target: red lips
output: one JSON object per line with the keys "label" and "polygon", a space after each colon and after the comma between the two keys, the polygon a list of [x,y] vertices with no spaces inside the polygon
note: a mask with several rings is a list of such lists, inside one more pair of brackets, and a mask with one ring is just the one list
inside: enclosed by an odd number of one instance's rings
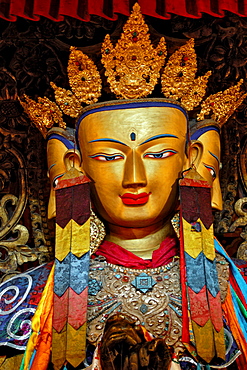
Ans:
{"label": "red lips", "polygon": [[147,203],[147,202],[151,193],[144,193],[136,194],[130,193],[126,193],[121,196],[120,197],[125,205],[141,205]]}

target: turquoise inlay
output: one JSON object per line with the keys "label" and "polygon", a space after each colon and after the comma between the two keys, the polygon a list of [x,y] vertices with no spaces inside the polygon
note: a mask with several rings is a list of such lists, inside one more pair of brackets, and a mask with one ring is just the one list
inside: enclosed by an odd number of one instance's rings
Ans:
{"label": "turquoise inlay", "polygon": [[169,303],[168,305],[172,310],[176,312],[177,315],[181,317],[182,316],[182,312],[177,309],[176,307]]}
{"label": "turquoise inlay", "polygon": [[110,309],[107,313],[109,315],[110,314],[123,303],[119,302],[117,304]]}
{"label": "turquoise inlay", "polygon": [[182,303],[182,298],[178,297],[174,297],[170,296],[170,300],[171,300],[182,306],[181,301]]}
{"label": "turquoise inlay", "polygon": [[154,285],[157,284],[155,280],[152,277],[145,273],[142,273],[135,277],[135,278],[131,283],[136,289],[142,291],[140,292],[145,293],[149,290],[151,290]]}
{"label": "turquoise inlay", "polygon": [[148,311],[148,306],[144,304],[143,303],[140,307],[140,311],[144,314]]}
{"label": "turquoise inlay", "polygon": [[102,301],[97,301],[97,304],[92,304],[97,307],[110,306],[110,308],[112,304],[115,303],[115,298],[110,297],[109,300],[105,301],[107,302],[102,303]]}
{"label": "turquoise inlay", "polygon": [[[90,322],[97,318],[98,317],[109,308],[113,306],[115,303],[114,301],[112,304],[107,306],[108,307],[101,308],[103,309],[98,311],[100,312],[96,313],[98,314],[92,317],[93,318],[86,320],[89,322]],[[101,321],[100,319],[100,322],[104,322],[103,318]]]}
{"label": "turquoise inlay", "polygon": [[135,141],[136,139],[136,135],[133,131],[130,135],[131,141]]}

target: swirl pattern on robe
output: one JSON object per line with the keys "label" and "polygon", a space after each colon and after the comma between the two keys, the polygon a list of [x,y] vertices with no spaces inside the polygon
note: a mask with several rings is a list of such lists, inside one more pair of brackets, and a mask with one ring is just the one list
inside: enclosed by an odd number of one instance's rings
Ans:
{"label": "swirl pattern on robe", "polygon": [[0,284],[0,346],[8,346],[20,350],[24,350],[31,332],[31,320],[39,302],[42,293],[52,266],[52,262],[27,271],[23,274],[17,275]]}

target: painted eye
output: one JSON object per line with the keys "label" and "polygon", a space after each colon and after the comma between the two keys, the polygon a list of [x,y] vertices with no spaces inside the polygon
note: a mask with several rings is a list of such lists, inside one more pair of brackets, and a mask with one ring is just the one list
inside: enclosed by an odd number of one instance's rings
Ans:
{"label": "painted eye", "polygon": [[171,156],[177,153],[175,150],[164,150],[164,151],[157,153],[146,153],[144,156],[144,158],[159,159],[163,159]]}
{"label": "painted eye", "polygon": [[95,160],[104,161],[115,161],[120,159],[124,159],[124,156],[119,154],[113,155],[97,154],[96,155],[90,156],[88,157],[95,159]]}
{"label": "painted eye", "polygon": [[215,169],[211,166],[204,164],[204,165],[210,173],[213,179],[213,181],[214,181],[216,177],[216,173]]}
{"label": "painted eye", "polygon": [[53,187],[55,188],[57,185],[59,181],[57,180],[65,174],[63,173],[57,176],[53,179]]}

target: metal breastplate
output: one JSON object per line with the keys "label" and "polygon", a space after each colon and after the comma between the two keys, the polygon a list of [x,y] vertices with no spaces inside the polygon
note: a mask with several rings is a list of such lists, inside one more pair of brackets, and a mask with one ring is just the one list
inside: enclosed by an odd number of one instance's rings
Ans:
{"label": "metal breastplate", "polygon": [[173,262],[165,266],[157,268],[143,269],[143,270],[127,268],[107,263],[103,257],[99,257],[91,261],[89,280],[88,315],[88,330],[87,337],[90,343],[95,344],[97,343],[104,329],[105,323],[108,317],[118,312],[125,314],[146,328],[150,333],[156,337],[163,337],[168,345],[172,346],[178,350],[183,345],[180,341],[182,326],[181,318],[182,314],[181,310],[182,306],[181,299],[180,276],[179,260],[176,257]]}

